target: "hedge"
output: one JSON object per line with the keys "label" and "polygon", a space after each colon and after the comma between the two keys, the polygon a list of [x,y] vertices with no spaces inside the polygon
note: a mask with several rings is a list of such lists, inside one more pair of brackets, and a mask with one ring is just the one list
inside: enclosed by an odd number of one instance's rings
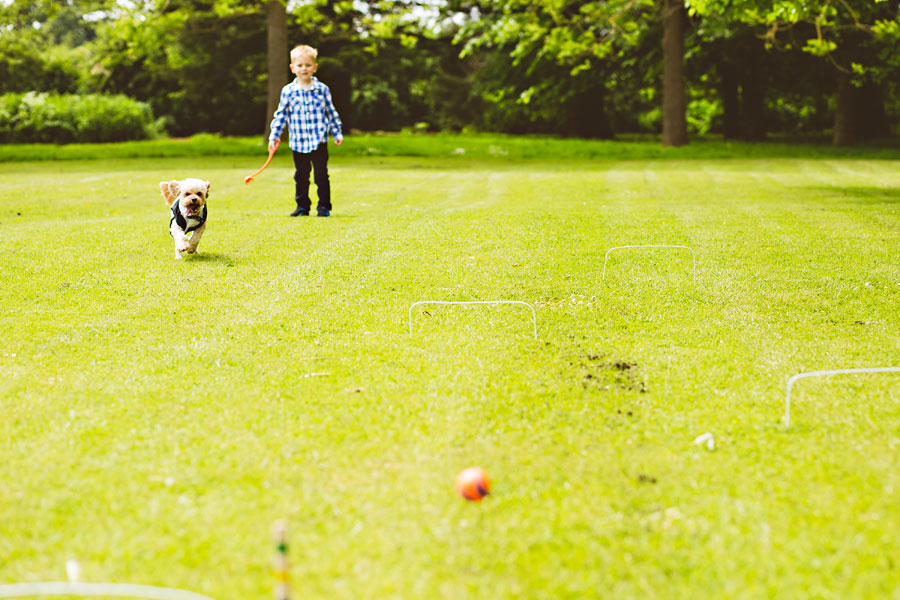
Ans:
{"label": "hedge", "polygon": [[154,121],[152,112],[148,104],[120,95],[63,95],[46,93],[28,92],[23,94],[11,93],[0,96],[0,143],[72,143],[115,142],[155,138],[160,128]]}

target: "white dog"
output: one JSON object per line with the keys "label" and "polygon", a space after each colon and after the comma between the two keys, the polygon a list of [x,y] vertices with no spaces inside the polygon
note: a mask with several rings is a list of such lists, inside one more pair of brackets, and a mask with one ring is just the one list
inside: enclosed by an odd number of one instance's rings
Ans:
{"label": "white dog", "polygon": [[206,227],[207,213],[206,201],[208,197],[210,186],[210,182],[192,178],[179,181],[175,180],[160,183],[160,189],[172,214],[170,221],[170,233],[175,243],[175,259],[182,259],[182,251],[191,254],[196,252],[201,237]]}

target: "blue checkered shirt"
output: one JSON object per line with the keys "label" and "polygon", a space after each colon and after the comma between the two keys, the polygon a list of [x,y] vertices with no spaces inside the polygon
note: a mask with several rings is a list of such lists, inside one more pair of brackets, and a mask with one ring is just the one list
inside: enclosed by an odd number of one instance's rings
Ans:
{"label": "blue checkered shirt", "polygon": [[271,122],[269,141],[273,142],[280,138],[286,122],[289,128],[289,143],[292,150],[298,152],[309,153],[316,149],[321,143],[326,141],[329,131],[336,140],[342,139],[342,123],[332,101],[332,97],[328,86],[313,77],[311,86],[307,89],[302,89],[296,79],[282,88],[278,107]]}

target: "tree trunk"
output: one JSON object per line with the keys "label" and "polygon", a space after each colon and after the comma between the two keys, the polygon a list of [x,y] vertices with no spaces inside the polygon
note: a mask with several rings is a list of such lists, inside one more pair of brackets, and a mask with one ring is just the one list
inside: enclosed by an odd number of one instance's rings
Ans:
{"label": "tree trunk", "polygon": [[288,67],[287,16],[285,3],[281,0],[269,0],[266,5],[267,37],[267,67],[268,89],[267,97],[266,136],[268,138],[271,118],[278,105],[282,87],[288,83]]}
{"label": "tree trunk", "polygon": [[742,85],[741,90],[742,111],[741,138],[746,141],[762,141],[766,139],[767,131],[764,107],[764,90],[756,81],[751,85]]}
{"label": "tree trunk", "polygon": [[684,45],[683,38],[686,20],[686,12],[684,8],[683,0],[662,0],[663,42],[664,69],[663,92],[663,117],[662,142],[663,146],[682,146],[688,143],[687,129],[683,57],[684,53]]}
{"label": "tree trunk", "polygon": [[748,141],[763,141],[766,137],[767,131],[765,115],[765,96],[767,83],[766,55],[762,43],[755,39],[745,41],[746,48],[743,54],[744,58],[740,75],[741,113],[741,139]]}
{"label": "tree trunk", "polygon": [[741,139],[748,141],[763,141],[766,137],[765,104],[765,85],[757,72],[748,71],[742,79],[741,90],[742,117],[741,130]]}
{"label": "tree trunk", "polygon": [[883,86],[873,82],[867,82],[858,88],[854,87],[854,111],[858,140],[869,140],[889,136],[890,128],[885,109]]}
{"label": "tree trunk", "polygon": [[856,125],[854,121],[853,101],[854,93],[854,89],[849,77],[843,74],[838,74],[838,89],[836,99],[836,109],[834,126],[832,144],[836,146],[849,146],[855,144],[857,138],[856,133]]}
{"label": "tree trunk", "polygon": [[614,139],[614,134],[605,107],[606,88],[601,81],[595,81],[584,89],[577,91],[568,103],[566,113],[567,117],[566,130],[567,135],[584,138],[599,139]]}
{"label": "tree trunk", "polygon": [[723,108],[723,136],[725,140],[735,140],[740,138],[740,125],[741,121],[740,110],[740,98],[736,65],[728,60],[719,64],[720,82],[720,92]]}

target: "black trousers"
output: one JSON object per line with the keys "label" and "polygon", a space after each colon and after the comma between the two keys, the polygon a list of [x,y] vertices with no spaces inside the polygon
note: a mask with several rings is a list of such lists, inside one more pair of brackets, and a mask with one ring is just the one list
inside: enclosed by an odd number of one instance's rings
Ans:
{"label": "black trousers", "polygon": [[314,171],[314,179],[318,192],[318,198],[317,211],[331,211],[331,203],[330,182],[327,167],[328,155],[327,142],[323,142],[312,153],[293,152],[293,159],[295,166],[294,180],[296,185],[295,192],[295,200],[300,209],[308,212],[311,205],[309,193],[311,166]]}

